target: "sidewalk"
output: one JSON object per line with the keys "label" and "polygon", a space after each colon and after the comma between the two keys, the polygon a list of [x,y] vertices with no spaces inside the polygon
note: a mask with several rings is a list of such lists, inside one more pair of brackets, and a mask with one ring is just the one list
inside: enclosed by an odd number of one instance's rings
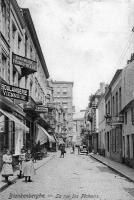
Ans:
{"label": "sidewalk", "polygon": [[[35,170],[37,170],[48,162],[55,157],[56,157],[57,153],[58,152],[50,152],[46,155],[48,156],[46,157],[41,160],[37,160],[36,163],[34,163]],[[3,181],[4,179],[1,175],[0,173],[0,192],[7,187],[8,187],[8,184]],[[17,174],[18,175],[19,174],[19,170],[17,170],[14,172],[14,176],[10,177],[9,179],[12,183],[16,181],[18,178]]]}
{"label": "sidewalk", "polygon": [[133,169],[129,167],[124,164],[116,162],[107,158],[96,154],[90,153],[89,155],[93,158],[107,166],[118,173],[119,174],[123,176],[133,182],[134,182],[134,169]]}

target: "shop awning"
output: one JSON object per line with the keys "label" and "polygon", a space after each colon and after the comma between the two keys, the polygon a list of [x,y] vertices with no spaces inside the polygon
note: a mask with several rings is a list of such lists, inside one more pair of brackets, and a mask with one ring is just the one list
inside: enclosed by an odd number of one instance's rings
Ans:
{"label": "shop awning", "polygon": [[44,128],[39,125],[38,124],[38,128],[43,131],[43,132],[48,138],[50,143],[51,142],[55,142],[54,138],[50,135],[48,133]]}
{"label": "shop awning", "polygon": [[40,142],[40,146],[41,145],[47,142],[48,140],[48,138],[46,134],[44,134],[44,132],[38,125],[38,131],[37,136],[36,143]]}
{"label": "shop awning", "polygon": [[6,116],[12,121],[14,121],[16,126],[28,132],[29,130],[30,129],[17,118],[12,114],[2,110],[1,108],[0,111],[0,112],[4,114]]}

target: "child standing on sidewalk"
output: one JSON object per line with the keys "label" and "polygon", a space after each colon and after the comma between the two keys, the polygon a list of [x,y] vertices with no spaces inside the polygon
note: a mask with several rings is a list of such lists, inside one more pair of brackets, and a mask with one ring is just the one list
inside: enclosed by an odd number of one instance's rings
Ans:
{"label": "child standing on sidewalk", "polygon": [[9,149],[8,151],[7,149],[6,154],[3,155],[3,163],[2,172],[2,176],[5,177],[5,180],[9,185],[10,183],[9,179],[8,181],[9,176],[13,176],[13,172],[12,161],[12,154],[11,156]]}
{"label": "child standing on sidewalk", "polygon": [[34,174],[35,176],[35,171],[32,159],[31,152],[32,151],[28,150],[25,156],[25,161],[23,169],[23,170],[22,174],[23,172],[25,179],[26,184],[28,182],[26,181],[31,182],[32,182],[31,178]]}

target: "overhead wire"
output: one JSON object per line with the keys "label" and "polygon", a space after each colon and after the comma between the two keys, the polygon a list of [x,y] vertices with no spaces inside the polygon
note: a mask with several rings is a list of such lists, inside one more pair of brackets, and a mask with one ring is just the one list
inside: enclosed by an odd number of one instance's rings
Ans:
{"label": "overhead wire", "polygon": [[117,62],[116,66],[120,66],[122,61],[126,55],[128,50],[129,49],[131,44],[132,44],[133,36],[134,33],[132,31],[128,39],[128,40],[125,45],[125,47],[124,47],[122,52]]}

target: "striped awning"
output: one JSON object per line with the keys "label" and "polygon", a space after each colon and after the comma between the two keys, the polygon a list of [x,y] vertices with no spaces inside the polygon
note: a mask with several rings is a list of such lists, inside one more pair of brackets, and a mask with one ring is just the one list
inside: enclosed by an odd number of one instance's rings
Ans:
{"label": "striped awning", "polygon": [[8,112],[1,109],[0,108],[0,112],[9,118],[10,120],[15,122],[15,126],[18,128],[25,130],[27,133],[29,130],[29,128],[24,124],[16,117],[12,114]]}
{"label": "striped awning", "polygon": [[45,133],[43,134],[48,137],[50,143],[51,142],[55,142],[54,138],[50,135],[49,134],[44,128],[39,125],[38,126],[39,130],[43,132],[41,133]]}

